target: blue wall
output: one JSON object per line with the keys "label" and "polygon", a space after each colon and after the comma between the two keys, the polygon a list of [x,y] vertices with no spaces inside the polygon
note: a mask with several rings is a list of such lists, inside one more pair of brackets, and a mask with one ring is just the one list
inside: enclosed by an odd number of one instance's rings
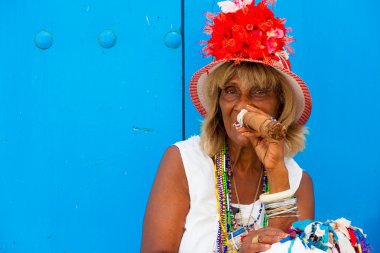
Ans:
{"label": "blue wall", "polygon": [[[142,218],[150,187],[161,156],[167,146],[180,139],[198,133],[201,118],[190,103],[186,86],[186,101],[182,103],[182,76],[187,84],[193,72],[211,59],[201,59],[199,41],[206,38],[202,31],[205,11],[219,11],[213,0],[184,1],[184,15],[181,14],[181,1],[68,0],[64,1],[0,1],[0,248],[0,252],[63,252],[138,252],[140,242]],[[376,238],[380,208],[377,186],[379,180],[378,145],[380,140],[377,98],[380,90],[379,61],[380,56],[377,11],[380,4],[374,1],[361,4],[350,1],[311,1],[291,0],[277,2],[275,13],[288,18],[288,25],[294,29],[296,55],[292,58],[293,68],[309,84],[314,104],[312,116],[308,124],[310,132],[306,151],[297,156],[297,161],[313,176],[316,195],[316,210],[318,219],[346,217],[353,220],[354,224],[364,228],[376,249],[380,249],[380,242]],[[41,49],[36,46],[36,36],[43,29],[52,35],[51,48]],[[116,35],[116,44],[106,49],[99,44],[99,34],[110,30]],[[175,48],[182,19],[184,19],[184,47]],[[181,123],[185,115],[185,129]]]}

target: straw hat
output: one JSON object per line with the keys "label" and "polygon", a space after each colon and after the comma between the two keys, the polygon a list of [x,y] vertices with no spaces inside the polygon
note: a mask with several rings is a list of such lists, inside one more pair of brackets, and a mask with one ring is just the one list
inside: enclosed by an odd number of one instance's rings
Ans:
{"label": "straw hat", "polygon": [[302,126],[306,123],[311,113],[312,103],[309,89],[303,80],[291,71],[289,56],[293,51],[289,44],[293,41],[293,38],[287,35],[290,29],[284,27],[285,19],[277,18],[268,6],[273,4],[273,0],[262,1],[256,5],[253,0],[236,0],[233,2],[229,1],[219,2],[222,12],[215,15],[210,13],[206,14],[209,21],[206,26],[205,30],[207,34],[211,35],[211,38],[205,42],[206,46],[203,49],[205,56],[213,56],[214,60],[196,72],[192,77],[190,83],[190,96],[196,108],[202,116],[206,115],[209,108],[204,94],[207,88],[207,76],[224,63],[232,61],[238,64],[241,62],[254,62],[263,64],[274,68],[285,77],[292,89],[296,102],[296,122]]}

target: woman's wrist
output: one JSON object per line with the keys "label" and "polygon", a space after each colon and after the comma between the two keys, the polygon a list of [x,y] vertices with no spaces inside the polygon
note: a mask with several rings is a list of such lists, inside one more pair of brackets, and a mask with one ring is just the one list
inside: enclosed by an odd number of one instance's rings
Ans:
{"label": "woman's wrist", "polygon": [[270,194],[285,191],[290,189],[290,186],[288,176],[288,171],[285,165],[285,163],[279,165],[276,169],[267,169],[267,173],[270,189]]}

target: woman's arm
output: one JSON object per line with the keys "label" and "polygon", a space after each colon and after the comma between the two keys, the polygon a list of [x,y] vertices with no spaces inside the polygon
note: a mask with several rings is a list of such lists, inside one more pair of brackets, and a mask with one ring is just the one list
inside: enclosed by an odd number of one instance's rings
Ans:
{"label": "woman's arm", "polygon": [[[237,127],[237,131],[248,138],[251,142],[259,159],[267,170],[267,175],[270,188],[269,194],[281,192],[290,189],[290,183],[288,179],[288,171],[284,162],[285,152],[285,140],[276,140],[266,136],[259,132],[245,127]],[[297,205],[300,217],[278,217],[269,219],[268,226],[286,231],[293,222],[299,219],[314,219],[314,198],[312,181],[309,175],[304,171],[298,190],[295,194],[298,202]],[[271,118],[266,113],[256,108],[247,105],[247,116],[251,113],[257,116]],[[285,213],[280,216],[287,216]]]}
{"label": "woman's arm", "polygon": [[[297,203],[298,211],[300,216],[297,218],[274,218],[269,220],[268,226],[281,229],[286,232],[293,222],[297,220],[311,219],[312,221],[314,218],[314,198],[313,185],[312,180],[310,176],[307,172],[303,171],[302,178],[299,187],[294,196],[297,198]],[[285,190],[287,189],[282,189]]]}
{"label": "woman's arm", "polygon": [[[293,222],[297,220],[297,218],[275,218],[269,220],[269,227],[260,229],[249,233],[245,239],[240,250],[241,253],[245,253],[260,252],[264,251],[270,248],[272,244],[278,242],[287,235],[281,232],[282,231],[288,232],[287,230]],[[314,201],[313,184],[311,178],[308,173],[304,171],[302,177],[299,187],[295,194],[298,201],[297,205],[300,215],[299,220],[309,219],[314,220]],[[257,237],[257,243],[252,243],[253,237]]]}
{"label": "woman's arm", "polygon": [[180,243],[184,230],[185,220],[190,206],[190,202],[188,185],[180,153],[176,146],[171,146],[166,151],[161,161],[150,195],[144,219],[143,234],[142,240],[141,253],[167,253],[178,252]]}
{"label": "woman's arm", "polygon": [[297,198],[298,202],[297,204],[299,212],[300,215],[299,220],[303,220],[307,219],[314,220],[315,211],[314,208],[314,195],[313,184],[312,180],[310,176],[307,172],[303,171],[303,173],[299,188],[298,189],[295,194],[296,199]]}

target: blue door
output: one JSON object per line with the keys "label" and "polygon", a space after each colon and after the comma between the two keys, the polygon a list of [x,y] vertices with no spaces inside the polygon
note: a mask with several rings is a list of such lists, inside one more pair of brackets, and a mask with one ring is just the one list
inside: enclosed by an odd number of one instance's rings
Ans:
{"label": "blue door", "polygon": [[0,1],[0,8],[0,127],[0,252],[62,252],[82,253],[87,252],[138,252],[140,241],[143,215],[151,184],[164,149],[175,141],[182,139],[182,60],[180,28],[181,22],[180,1],[121,1],[117,0],[65,1],[38,1]]}

